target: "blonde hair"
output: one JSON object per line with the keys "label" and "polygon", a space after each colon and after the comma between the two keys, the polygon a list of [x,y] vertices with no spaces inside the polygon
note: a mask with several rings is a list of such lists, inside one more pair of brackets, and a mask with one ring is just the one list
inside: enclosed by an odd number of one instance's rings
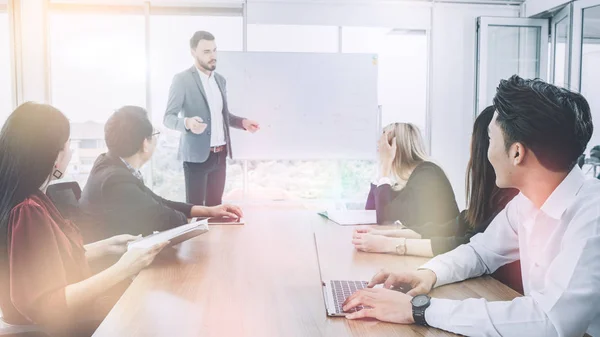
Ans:
{"label": "blonde hair", "polygon": [[383,131],[388,133],[388,141],[390,145],[395,136],[397,148],[394,160],[392,165],[393,177],[397,181],[393,189],[400,190],[405,186],[409,178],[416,166],[429,159],[425,149],[424,142],[419,128],[413,124],[409,123],[392,123],[385,127]]}

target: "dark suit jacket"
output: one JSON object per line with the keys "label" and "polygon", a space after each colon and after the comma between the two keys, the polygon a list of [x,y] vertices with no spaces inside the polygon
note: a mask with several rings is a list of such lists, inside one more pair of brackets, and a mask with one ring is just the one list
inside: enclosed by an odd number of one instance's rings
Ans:
{"label": "dark suit jacket", "polygon": [[[201,163],[206,161],[210,152],[211,124],[211,114],[205,92],[196,67],[192,67],[176,75],[173,80],[170,89],[167,107],[164,117],[164,126],[182,133],[179,146],[178,159],[186,162]],[[228,153],[231,158],[232,154],[230,135],[230,126],[239,129],[243,129],[242,123],[243,119],[230,113],[227,101],[226,79],[215,71],[214,75],[223,99],[223,121]],[[208,126],[203,133],[198,135],[186,130],[183,118],[200,116]]]}
{"label": "dark suit jacket", "polygon": [[376,209],[378,225],[398,220],[408,227],[418,226],[430,222],[440,224],[457,217],[459,212],[454,193],[451,185],[442,169],[432,162],[423,162],[414,169],[405,186],[401,191],[395,191],[390,185],[385,184],[378,187],[372,184],[365,209]]}
{"label": "dark suit jacket", "polygon": [[80,209],[95,220],[93,227],[81,229],[86,242],[98,240],[121,234],[140,234],[147,235],[155,231],[161,231],[187,223],[187,219],[190,215],[192,205],[163,199],[154,193],[140,180],[136,178],[119,158],[110,154],[102,154],[95,162],[80,200]]}

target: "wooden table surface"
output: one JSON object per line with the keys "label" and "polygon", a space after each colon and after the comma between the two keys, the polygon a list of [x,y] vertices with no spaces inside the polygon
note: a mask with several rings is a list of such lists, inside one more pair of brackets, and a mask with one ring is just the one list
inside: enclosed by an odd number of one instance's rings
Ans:
{"label": "wooden table surface", "polygon": [[[244,226],[212,226],[209,232],[163,252],[151,267],[141,272],[93,336],[212,336],[216,337],[267,336],[444,336],[453,335],[436,329],[384,323],[372,320],[354,321],[326,316],[320,280],[315,241],[319,246],[319,259],[324,279],[368,280],[381,268],[412,270],[423,264],[428,259],[356,252],[351,243],[352,227],[341,227],[309,211],[259,211],[246,213]],[[509,300],[520,295],[491,277],[485,277],[434,289],[432,296],[441,298],[462,299],[469,297],[481,297],[491,300]]]}

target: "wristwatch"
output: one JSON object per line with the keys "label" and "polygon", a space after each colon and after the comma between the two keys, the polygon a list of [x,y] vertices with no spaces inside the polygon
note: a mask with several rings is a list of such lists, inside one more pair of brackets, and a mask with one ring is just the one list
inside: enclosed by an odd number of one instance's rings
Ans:
{"label": "wristwatch", "polygon": [[[401,255],[401,256],[406,254],[406,238],[400,238],[402,239],[401,243],[395,246],[395,252],[397,255]],[[400,249],[401,247],[401,251]]]}
{"label": "wristwatch", "polygon": [[425,319],[425,310],[430,306],[430,302],[431,298],[426,295],[416,295],[411,301],[413,313],[413,318],[416,324],[424,326],[428,326],[428,325]]}

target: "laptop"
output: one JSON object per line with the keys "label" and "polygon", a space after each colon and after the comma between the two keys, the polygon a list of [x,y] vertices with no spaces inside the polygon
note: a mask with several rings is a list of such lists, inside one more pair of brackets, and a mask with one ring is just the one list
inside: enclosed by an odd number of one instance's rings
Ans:
{"label": "laptop", "polygon": [[[360,306],[356,307],[347,312],[343,311],[342,307],[345,300],[358,290],[366,288],[369,282],[367,281],[351,280],[328,280],[323,278],[320,263],[316,233],[314,233],[315,245],[320,278],[327,315],[331,317],[344,317],[348,314],[354,312],[364,309],[366,307]],[[396,287],[393,287],[392,290],[399,291],[406,294],[412,288],[410,284],[402,283]]]}
{"label": "laptop", "polygon": [[356,291],[367,287],[368,281],[333,280],[327,280],[323,279],[320,264],[316,239],[316,233],[315,235],[315,247],[317,254],[319,273],[327,315],[331,317],[344,317],[351,312],[359,311],[364,308],[361,306],[355,308],[348,312],[344,312],[342,308],[344,301]]}

